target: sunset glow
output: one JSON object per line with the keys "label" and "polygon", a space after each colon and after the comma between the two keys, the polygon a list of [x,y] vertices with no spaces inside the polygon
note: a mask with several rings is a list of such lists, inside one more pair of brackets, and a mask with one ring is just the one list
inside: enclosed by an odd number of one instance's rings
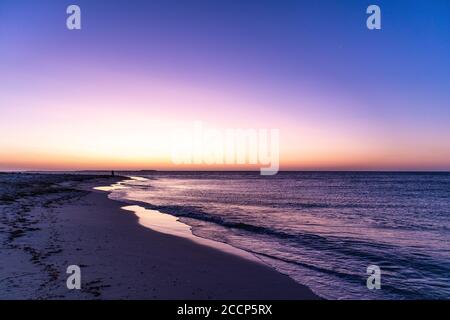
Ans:
{"label": "sunset glow", "polygon": [[[445,1],[424,5],[423,10],[408,11],[397,4],[386,2],[385,28],[379,33],[368,32],[358,15],[359,6],[334,3],[327,9],[334,14],[320,14],[316,6],[290,2],[276,10],[267,4],[196,1],[171,7],[161,2],[143,3],[124,14],[119,3],[78,1],[84,12],[84,28],[76,32],[68,31],[64,25],[64,1],[60,4],[43,2],[42,6],[32,6],[32,2],[1,1],[0,10],[0,170],[157,169],[224,169],[229,170],[248,169],[248,166],[175,166],[170,159],[170,138],[173,130],[199,120],[212,128],[275,128],[280,130],[280,163],[283,170],[450,170],[450,82],[448,21],[443,13],[450,8]],[[311,29],[324,38],[312,37]],[[410,17],[421,14],[413,21]]]}

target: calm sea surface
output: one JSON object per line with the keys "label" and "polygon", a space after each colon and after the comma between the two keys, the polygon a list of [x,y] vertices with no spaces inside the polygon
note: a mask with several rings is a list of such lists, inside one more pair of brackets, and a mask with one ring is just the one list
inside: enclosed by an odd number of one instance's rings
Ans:
{"label": "calm sea surface", "polygon": [[[202,237],[224,242],[252,253],[271,266],[313,289],[316,293],[326,298],[341,299],[441,299],[450,299],[450,174],[442,173],[283,172],[273,177],[262,177],[257,173],[222,173],[200,172],[164,173],[159,172],[140,176],[147,179],[128,181],[124,184],[125,188],[113,191],[111,197],[120,199],[137,200],[147,203],[150,208],[179,217],[181,221],[191,226],[194,234]],[[381,267],[381,290],[370,290],[366,288],[367,268],[370,264]]]}

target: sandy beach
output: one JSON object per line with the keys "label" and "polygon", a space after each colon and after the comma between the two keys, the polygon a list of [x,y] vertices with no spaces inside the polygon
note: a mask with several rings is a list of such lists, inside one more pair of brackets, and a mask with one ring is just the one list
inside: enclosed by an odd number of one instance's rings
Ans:
{"label": "sandy beach", "polygon": [[[5,174],[0,174],[0,252],[1,256],[0,271],[0,299],[306,299],[318,299],[311,291],[288,277],[263,264],[187,239],[154,231],[139,224],[138,217],[131,212],[121,208],[130,204],[109,199],[106,191],[93,190],[93,187],[112,184],[123,178],[70,175]],[[78,265],[81,269],[81,290],[68,290],[66,284],[68,265]]]}

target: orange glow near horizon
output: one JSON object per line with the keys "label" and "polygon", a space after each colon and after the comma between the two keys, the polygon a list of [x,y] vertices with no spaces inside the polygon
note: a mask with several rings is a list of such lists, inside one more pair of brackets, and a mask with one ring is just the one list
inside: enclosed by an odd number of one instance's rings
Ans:
{"label": "orange glow near horizon", "polygon": [[[170,139],[174,130],[181,127],[191,127],[194,121],[201,120],[206,127],[222,130],[229,128],[256,129],[280,129],[280,170],[450,170],[450,148],[443,148],[442,127],[437,125],[420,134],[406,123],[384,124],[371,124],[363,121],[362,115],[354,115],[362,119],[350,119],[346,115],[330,114],[326,116],[314,111],[322,105],[330,102],[305,97],[292,102],[280,98],[269,101],[235,89],[214,90],[162,79],[155,80],[144,77],[131,81],[129,76],[121,74],[119,82],[116,77],[108,77],[95,89],[85,84],[76,87],[73,100],[72,91],[63,82],[52,88],[56,93],[42,95],[37,98],[20,96],[9,102],[15,107],[5,110],[3,119],[14,119],[14,121],[4,121],[0,130],[0,170],[139,170],[143,169],[174,170],[258,170],[261,165],[174,165],[170,156]],[[292,117],[285,112],[281,112],[280,107],[296,110],[298,117]],[[415,132],[408,135],[399,132]]]}
{"label": "orange glow near horizon", "polygon": [[[84,170],[228,170],[258,170],[262,165],[208,165],[204,164],[176,165],[172,163],[169,153],[162,149],[158,152],[150,150],[147,153],[143,151],[126,153],[131,149],[125,146],[123,154],[119,148],[116,154],[107,150],[98,150],[94,152],[89,147],[84,151],[80,149],[72,153],[69,148],[60,148],[60,152],[50,152],[46,150],[37,148],[33,151],[27,150],[17,150],[13,152],[0,152],[0,169],[8,171],[21,170],[53,170],[57,171]],[[280,170],[426,170],[448,170],[448,161],[450,154],[439,154],[435,153],[427,156],[418,152],[414,154],[414,150],[405,150],[403,156],[399,157],[400,152],[387,150],[369,150],[356,146],[344,145],[321,149],[317,144],[312,148],[304,147],[297,150],[288,149],[286,145],[282,145],[280,155]]]}

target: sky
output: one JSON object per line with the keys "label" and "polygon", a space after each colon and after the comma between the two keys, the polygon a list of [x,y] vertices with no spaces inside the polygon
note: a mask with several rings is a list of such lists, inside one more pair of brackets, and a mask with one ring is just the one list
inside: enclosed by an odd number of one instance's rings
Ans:
{"label": "sky", "polygon": [[[0,5],[0,170],[153,169],[183,170],[171,161],[170,142],[173,131],[199,121],[208,127],[224,130],[228,128],[279,128],[281,170],[450,170],[450,2],[445,0],[423,1],[373,1],[177,0],[128,1],[78,0],[65,1],[1,0]],[[81,7],[82,30],[68,30],[66,9],[71,3]],[[381,30],[368,30],[366,9],[371,3],[381,7]],[[223,167],[202,165],[193,169],[219,169]],[[224,169],[240,169],[234,165]]]}

